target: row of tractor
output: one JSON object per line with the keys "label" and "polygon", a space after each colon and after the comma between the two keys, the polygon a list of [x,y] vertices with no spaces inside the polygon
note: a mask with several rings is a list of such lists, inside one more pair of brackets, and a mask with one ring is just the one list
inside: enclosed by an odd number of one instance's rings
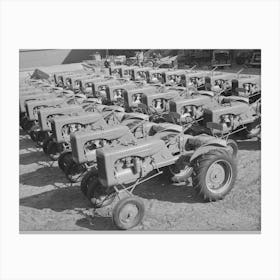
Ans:
{"label": "row of tractor", "polygon": [[58,166],[70,182],[80,184],[81,190],[95,208],[106,206],[117,200],[112,212],[113,221],[119,229],[128,229],[134,227],[140,223],[144,215],[144,203],[132,194],[137,186],[165,172],[169,174],[172,181],[177,183],[192,180],[193,186],[206,201],[215,201],[221,199],[232,189],[236,176],[236,157],[239,146],[229,137],[233,134],[239,133],[241,137],[260,137],[261,119],[261,91],[260,76],[243,74],[241,69],[238,73],[199,70],[194,68],[180,70],[120,65],[108,69],[90,68],[68,72],[49,73],[45,75],[35,75],[20,81],[20,125],[30,136],[33,141],[54,161],[58,160]]}

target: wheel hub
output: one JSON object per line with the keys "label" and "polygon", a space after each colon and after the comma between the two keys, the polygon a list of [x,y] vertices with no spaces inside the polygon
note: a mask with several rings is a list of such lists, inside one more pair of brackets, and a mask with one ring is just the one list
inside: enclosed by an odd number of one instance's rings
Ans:
{"label": "wheel hub", "polygon": [[124,223],[130,224],[136,218],[138,214],[138,207],[137,209],[136,205],[128,204],[121,210],[120,215],[120,220]]}
{"label": "wheel hub", "polygon": [[223,182],[225,178],[225,174],[224,170],[221,165],[217,164],[212,165],[209,171],[209,182],[213,187],[214,188],[219,188],[219,187]]}
{"label": "wheel hub", "polygon": [[207,188],[213,192],[222,192],[230,184],[232,175],[232,170],[228,162],[221,160],[223,161],[217,161],[213,163],[212,164],[207,171],[206,178],[206,182]]}

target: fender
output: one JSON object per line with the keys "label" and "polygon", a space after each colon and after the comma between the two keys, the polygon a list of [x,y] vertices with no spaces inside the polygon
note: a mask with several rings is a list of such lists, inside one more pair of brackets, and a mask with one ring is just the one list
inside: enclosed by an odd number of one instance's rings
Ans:
{"label": "fender", "polygon": [[139,120],[144,120],[148,121],[149,120],[149,116],[145,114],[139,113],[128,113],[124,115],[122,119],[122,121],[129,120],[134,120],[132,119]]}
{"label": "fender", "polygon": [[159,124],[156,124],[152,126],[152,129],[157,132],[155,134],[156,137],[157,133],[166,132],[168,131],[178,133],[178,134],[182,132],[183,130],[182,126],[174,124],[168,123],[163,123]]}
{"label": "fender", "polygon": [[191,163],[197,158],[203,154],[205,154],[212,150],[221,149],[227,150],[227,146],[217,143],[216,144],[212,143],[213,144],[207,144],[203,145],[197,149],[195,151],[192,155],[190,159],[190,163]]}

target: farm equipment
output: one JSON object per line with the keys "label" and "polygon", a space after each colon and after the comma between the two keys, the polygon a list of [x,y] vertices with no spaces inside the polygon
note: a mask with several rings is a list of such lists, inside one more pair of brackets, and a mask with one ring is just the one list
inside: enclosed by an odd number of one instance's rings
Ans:
{"label": "farm equipment", "polygon": [[132,79],[133,81],[137,81],[148,82],[149,80],[149,71],[153,70],[153,68],[151,67],[139,67],[132,70]]}
{"label": "farm equipment", "polygon": [[147,88],[133,90],[125,94],[125,100],[129,107],[130,111],[142,113],[149,115],[150,121],[157,122],[164,122],[169,121],[169,105],[170,101],[174,100],[177,98],[181,98],[187,94],[186,88],[182,87],[172,87],[156,86],[154,87],[145,87]]}
{"label": "farm equipment", "polygon": [[80,104],[87,98],[83,95],[77,94],[75,95],[71,92],[64,92],[64,94],[57,97],[48,98],[48,95],[46,98],[37,100],[30,100],[25,102],[25,116],[22,120],[22,125],[23,129],[27,131],[28,133],[32,131],[34,129],[33,128],[37,127],[38,119],[38,111],[43,108],[50,108],[61,107],[73,104]]}
{"label": "farm equipment", "polygon": [[81,183],[81,190],[86,197],[90,200],[94,208],[103,207],[110,204],[117,198],[120,200],[115,204],[112,213],[113,220],[118,229],[129,229],[135,227],[142,221],[144,214],[144,207],[143,202],[132,194],[135,188],[141,184],[157,176],[161,175],[164,171],[170,174],[173,182],[184,182],[192,178],[193,186],[206,201],[215,201],[224,198],[230,191],[234,185],[237,173],[235,157],[237,152],[237,147],[235,143],[220,139],[207,135],[192,136],[182,133],[182,130],[178,130],[171,127],[160,130],[151,138],[140,140],[135,144],[123,145],[119,145],[112,147],[107,146],[96,150],[97,165],[97,169],[92,169],[85,174]]}
{"label": "farm equipment", "polygon": [[109,75],[118,78],[124,78],[129,80],[133,79],[133,74],[135,69],[139,69],[139,66],[133,66],[121,65],[117,65],[119,66],[115,66],[109,67]]}
{"label": "farm equipment", "polygon": [[197,122],[203,118],[205,109],[213,107],[218,101],[215,97],[214,92],[202,90],[185,96],[181,98],[178,98],[169,102],[169,109],[171,113],[177,114],[175,121],[176,123],[185,124]]}
{"label": "farm equipment", "polygon": [[56,160],[58,159],[61,153],[70,149],[70,134],[77,131],[82,130],[97,129],[101,129],[108,125],[104,119],[101,114],[94,112],[83,112],[79,114],[72,116],[63,116],[59,118],[56,118],[51,121],[51,125],[52,131],[51,135],[44,141],[43,146],[43,150],[46,154],[50,156],[51,159]]}
{"label": "farm equipment", "polygon": [[122,85],[129,83],[129,81],[125,79],[121,78],[108,78],[110,79],[103,80],[96,82],[94,82],[91,84],[92,96],[101,100],[100,101],[101,103],[103,99],[106,99],[106,91],[109,86]]}
{"label": "farm equipment", "polygon": [[67,89],[71,89],[72,83],[72,79],[75,79],[84,78],[88,77],[89,79],[97,75],[96,74],[95,72],[82,70],[81,71],[75,72],[66,73],[61,75],[56,76],[57,86],[62,87]]}
{"label": "farm equipment", "polygon": [[107,104],[116,104],[120,106],[124,106],[124,97],[126,93],[134,89],[141,88],[144,86],[141,82],[132,82],[131,80],[131,82],[120,84],[122,85],[118,85],[108,86],[106,89],[106,97],[103,96],[103,100],[102,103]]}
{"label": "farm equipment", "polygon": [[241,78],[240,77],[240,73],[244,70],[242,69],[235,73],[225,73],[217,72],[219,73],[212,72],[212,74],[207,81],[205,85],[205,89],[214,91],[218,93],[223,93],[221,94],[226,95],[231,94],[232,86],[232,80]]}
{"label": "farm equipment", "polygon": [[[66,175],[70,182],[75,182],[81,178],[82,174],[96,165],[96,149],[108,145],[115,146],[121,143],[124,144],[135,143],[138,139],[143,138],[148,134],[148,130],[151,130],[152,125],[149,121],[147,115],[136,113],[125,113],[119,120],[119,125],[113,126],[108,126],[101,130],[89,131],[81,131],[70,135],[72,152],[70,150],[60,156],[59,161],[59,165]],[[170,125],[169,123],[164,125]]]}
{"label": "farm equipment", "polygon": [[148,82],[151,84],[164,84],[166,81],[166,72],[168,72],[168,70],[166,69],[154,69],[149,71],[149,75]]}
{"label": "farm equipment", "polygon": [[193,67],[187,70],[182,70],[170,71],[166,73],[165,84],[171,86],[180,86],[187,87],[188,91],[192,91],[203,90],[207,88],[205,87],[209,88],[209,84],[211,84],[211,79],[216,76],[217,76],[223,73],[219,72],[215,72],[215,68],[211,71],[198,71],[194,70],[195,66],[193,66]]}
{"label": "farm equipment", "polygon": [[239,96],[249,98],[250,103],[252,103],[259,99],[261,95],[261,81],[260,76],[256,75],[243,75],[237,79],[232,80],[232,93]]}
{"label": "farm equipment", "polygon": [[249,105],[249,99],[247,98],[236,96],[231,96],[229,97],[224,97],[221,102],[217,104],[213,107],[204,110],[204,114],[203,125],[211,129],[212,134],[228,137],[229,134],[232,134],[242,130],[246,131],[246,137],[251,138],[257,136],[259,136],[261,127],[261,99],[259,99],[253,103]]}
{"label": "farm equipment", "polygon": [[51,121],[52,132],[49,138],[46,139],[43,144],[43,150],[51,159],[56,160],[59,158],[60,154],[66,151],[70,150],[70,134],[82,130],[94,130],[103,129],[109,125],[110,126],[119,124],[123,117],[125,113],[123,108],[118,106],[109,106],[93,103],[94,104],[89,104],[83,113],[76,116],[68,116],[57,118]]}
{"label": "farm equipment", "polygon": [[69,105],[67,106],[51,108],[44,108],[39,110],[38,113],[38,124],[34,127],[30,133],[31,139],[36,142],[40,146],[43,144],[44,140],[50,136],[51,130],[51,120],[64,116],[72,116],[84,112],[84,108],[82,106],[78,105]]}

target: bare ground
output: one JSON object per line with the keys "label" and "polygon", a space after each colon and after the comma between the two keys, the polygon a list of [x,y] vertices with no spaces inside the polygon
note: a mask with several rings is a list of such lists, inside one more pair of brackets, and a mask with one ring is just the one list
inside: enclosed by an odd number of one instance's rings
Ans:
{"label": "bare ground", "polygon": [[[191,186],[171,184],[166,176],[157,177],[138,188],[135,193],[144,200],[146,211],[144,221],[133,230],[166,231],[259,231],[261,227],[261,189],[260,160],[260,143],[256,140],[238,141],[240,151],[238,155],[238,177],[234,188],[224,200],[205,204],[196,194]],[[101,209],[97,212],[93,212],[90,203],[83,197],[78,185],[70,185],[56,164],[49,160],[44,154],[41,149],[37,149],[28,136],[20,132],[20,153],[19,160],[20,165],[19,192],[20,198],[19,225],[20,231],[80,231],[115,230],[110,215],[111,207]]]}

